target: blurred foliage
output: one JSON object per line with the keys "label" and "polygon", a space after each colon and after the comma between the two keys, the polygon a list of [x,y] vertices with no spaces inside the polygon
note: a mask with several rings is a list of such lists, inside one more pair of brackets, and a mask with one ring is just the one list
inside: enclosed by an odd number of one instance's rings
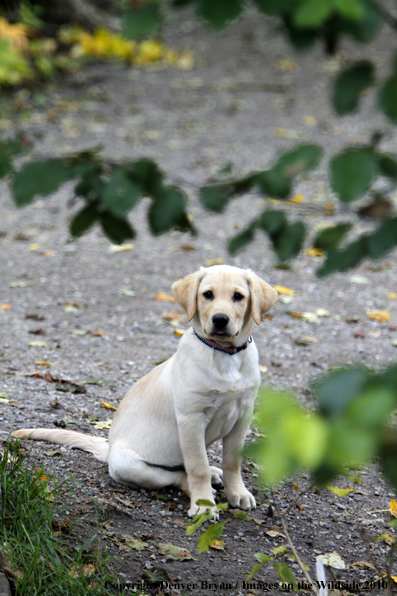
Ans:
{"label": "blurred foliage", "polygon": [[261,481],[271,486],[302,469],[311,470],[316,485],[325,486],[339,474],[346,474],[348,469],[357,469],[376,456],[385,475],[392,485],[397,489],[397,430],[392,423],[392,414],[397,406],[397,364],[383,371],[375,372],[360,367],[336,370],[313,384],[311,389],[318,405],[314,411],[303,409],[294,398],[285,393],[263,388],[260,396],[256,419],[257,426],[265,436],[250,444],[246,450],[246,455],[259,462]]}

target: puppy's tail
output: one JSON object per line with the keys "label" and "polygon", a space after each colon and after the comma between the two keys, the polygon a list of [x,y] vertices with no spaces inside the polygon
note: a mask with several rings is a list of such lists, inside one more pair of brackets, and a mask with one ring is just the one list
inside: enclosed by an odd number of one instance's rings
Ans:
{"label": "puppy's tail", "polygon": [[49,429],[37,428],[39,429],[21,429],[13,432],[12,436],[19,439],[25,439],[42,440],[68,446],[73,448],[77,448],[92,453],[100,462],[108,462],[109,446],[107,439],[99,437],[94,437],[73,431],[58,429],[53,430]]}

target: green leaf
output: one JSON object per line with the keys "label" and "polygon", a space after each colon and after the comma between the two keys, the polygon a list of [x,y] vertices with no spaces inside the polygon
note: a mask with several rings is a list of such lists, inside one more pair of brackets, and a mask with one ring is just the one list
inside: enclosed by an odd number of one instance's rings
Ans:
{"label": "green leaf", "polygon": [[291,43],[298,51],[305,51],[312,47],[316,40],[319,36],[317,31],[314,29],[303,29],[296,27],[289,15],[285,15],[283,19],[285,27],[287,31],[288,36]]}
{"label": "green leaf", "polygon": [[217,539],[223,534],[225,522],[219,522],[221,523],[212,524],[200,537],[198,541],[198,552],[199,554],[207,551],[211,544],[212,540]]}
{"label": "green leaf", "polygon": [[135,237],[135,232],[127,220],[115,216],[111,213],[107,211],[100,214],[100,222],[102,226],[103,230],[105,234],[113,243],[117,244],[121,244],[125,241],[131,239]]}
{"label": "green leaf", "polygon": [[279,171],[281,175],[287,178],[291,178],[302,173],[316,168],[321,160],[323,153],[323,149],[319,145],[311,144],[302,144],[296,146],[291,150],[281,155],[275,167]]}
{"label": "green leaf", "polygon": [[185,212],[185,206],[186,198],[183,192],[174,187],[167,187],[154,199],[149,209],[149,223],[153,234],[158,235],[170,230],[175,229],[186,231],[193,229]]}
{"label": "green leaf", "polygon": [[336,113],[340,116],[353,112],[358,106],[360,95],[375,82],[374,73],[374,68],[373,64],[367,61],[362,61],[347,69],[338,75],[333,89],[332,102]]}
{"label": "green leaf", "polygon": [[327,253],[327,257],[322,266],[318,269],[316,273],[318,277],[324,277],[336,271],[344,271],[356,267],[362,259],[366,257],[368,253],[367,246],[367,238],[363,236],[358,239],[359,240],[353,242],[343,249],[332,249]]}
{"label": "green leaf", "polygon": [[82,197],[90,201],[94,200],[100,197],[104,189],[105,183],[100,176],[100,171],[93,170],[89,169],[82,177],[80,181],[77,184],[74,190],[77,197]]}
{"label": "green leaf", "polygon": [[397,245],[397,217],[392,218],[385,218],[376,230],[367,237],[367,244],[368,254],[371,258],[378,259],[382,257],[394,247]]}
{"label": "green leaf", "polygon": [[90,203],[77,213],[71,222],[70,227],[70,232],[73,237],[77,237],[81,236],[87,232],[91,227],[99,218],[98,207],[98,202],[94,202]]}
{"label": "green leaf", "polygon": [[59,187],[71,177],[71,172],[69,167],[67,167],[63,159],[46,159],[48,160],[33,161],[24,165],[20,171],[15,173],[12,182],[12,191],[14,200],[17,206],[23,206],[31,202],[34,197],[38,195],[44,196],[49,195],[57,191]]}
{"label": "green leaf", "polygon": [[275,198],[286,199],[291,193],[291,180],[282,175],[282,174],[278,169],[274,168],[271,170],[265,171],[254,175],[253,180],[258,189],[263,194]]}
{"label": "green leaf", "polygon": [[248,244],[254,239],[254,230],[251,228],[249,228],[232,238],[229,242],[228,249],[230,254],[233,255],[244,248]]}
{"label": "green leaf", "polygon": [[230,191],[226,185],[222,184],[216,184],[204,187],[200,191],[200,197],[201,201],[206,209],[219,213],[223,212],[225,208],[231,199],[232,195]]}
{"label": "green leaf", "polygon": [[384,84],[380,90],[379,95],[379,105],[381,109],[386,116],[392,123],[397,124],[397,74],[395,74],[387,80]]}
{"label": "green leaf", "polygon": [[284,560],[284,562],[281,569],[282,572],[282,576],[279,572],[280,578],[284,578],[283,579],[282,581],[286,582],[288,584],[292,584],[294,590],[298,591],[299,589],[294,574],[286,562]]}
{"label": "green leaf", "polygon": [[397,181],[397,162],[394,155],[387,154],[383,154],[379,153],[381,154],[377,154],[379,168],[382,175],[391,179],[394,181]]}
{"label": "green leaf", "polygon": [[246,580],[247,582],[252,579],[256,572],[264,566],[265,564],[273,559],[273,557],[265,555],[261,553],[256,553],[255,556],[256,558],[260,559],[260,562],[253,567],[251,571]]}
{"label": "green leaf", "polygon": [[350,148],[333,157],[330,163],[330,178],[331,186],[335,193],[339,195],[340,200],[344,202],[351,202],[363,196],[369,189],[377,172],[377,162],[376,157],[371,149],[364,148],[362,149]]}
{"label": "green leaf", "polygon": [[[361,43],[369,43],[377,33],[382,23],[383,19],[382,15],[376,3],[371,0],[361,0],[360,3],[363,10],[363,17],[357,20],[343,19],[339,22],[340,31],[348,34]],[[344,0],[339,0],[342,4]]]}
{"label": "green leaf", "polygon": [[370,378],[369,372],[363,368],[353,368],[335,371],[323,379],[312,384],[312,390],[317,397],[320,411],[326,418],[334,418],[340,416],[347,408],[352,400],[356,399],[357,395],[363,391]]}
{"label": "green leaf", "polygon": [[137,9],[126,13],[122,19],[123,32],[126,37],[133,39],[151,34],[155,31],[159,23],[160,17],[160,4],[151,2],[153,3],[144,5]]}
{"label": "green leaf", "polygon": [[320,230],[313,243],[313,247],[323,250],[328,251],[337,247],[342,239],[351,228],[353,224],[349,223],[343,223],[330,227]]}
{"label": "green leaf", "polygon": [[0,179],[11,173],[13,169],[13,165],[12,158],[15,154],[20,153],[22,149],[20,143],[15,139],[11,139],[9,140],[0,142]]}
{"label": "green leaf", "polygon": [[113,173],[110,179],[104,188],[102,189],[100,198],[110,212],[119,217],[124,217],[137,203],[141,195],[141,187],[129,177],[126,170],[123,168],[117,168]]}
{"label": "green leaf", "polygon": [[364,10],[363,6],[359,0],[333,0],[334,5],[336,10],[345,18],[357,21],[362,19],[364,15]]}
{"label": "green leaf", "polygon": [[327,483],[326,488],[330,490],[335,494],[340,497],[344,497],[349,495],[354,489],[351,488],[343,489]]}
{"label": "green leaf", "polygon": [[275,251],[280,261],[286,261],[297,255],[301,251],[305,237],[306,231],[305,225],[301,222],[294,222],[296,223],[286,225],[281,232],[274,236],[271,236],[271,240]]}
{"label": "green leaf", "polygon": [[294,15],[294,22],[297,27],[302,28],[311,28],[320,26],[331,14],[333,10],[333,2],[330,0],[301,0]]}
{"label": "green leaf", "polygon": [[288,13],[290,9],[293,4],[292,0],[253,0],[254,4],[258,7],[258,9],[264,13],[269,16],[278,16],[284,13]]}
{"label": "green leaf", "polygon": [[128,176],[141,187],[143,193],[151,197],[153,197],[162,192],[163,188],[163,180],[164,178],[163,173],[157,164],[149,159],[143,158],[136,161],[130,166],[128,168]]}
{"label": "green leaf", "polygon": [[262,230],[266,232],[271,236],[276,234],[282,230],[286,224],[286,217],[284,212],[280,210],[270,210],[262,213],[262,214],[258,221],[258,225]]}
{"label": "green leaf", "polygon": [[243,3],[239,0],[197,0],[197,11],[200,17],[210,24],[214,29],[219,30],[224,28],[232,21],[241,16],[243,9]]}

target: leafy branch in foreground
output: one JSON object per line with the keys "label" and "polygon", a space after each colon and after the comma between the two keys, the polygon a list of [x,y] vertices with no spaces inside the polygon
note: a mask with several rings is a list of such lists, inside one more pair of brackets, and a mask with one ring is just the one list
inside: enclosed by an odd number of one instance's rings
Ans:
{"label": "leafy branch in foreground", "polygon": [[34,471],[30,467],[19,442],[16,441],[5,445],[0,465],[0,566],[4,570],[12,584],[16,596],[37,596],[49,594],[76,596],[88,593],[98,596],[105,595],[104,586],[106,579],[113,579],[106,567],[106,559],[99,549],[92,555],[87,556],[88,544],[92,542],[92,537],[81,547],[74,547],[66,537],[72,535],[76,524],[71,515],[66,521],[61,522],[58,514],[63,517],[60,507],[64,505],[65,494],[71,492],[71,487],[64,482],[59,483],[52,477],[40,470]]}
{"label": "leafy branch in foreground", "polygon": [[185,209],[186,194],[178,188],[164,184],[164,174],[155,162],[144,158],[122,164],[117,164],[101,158],[96,150],[82,152],[69,157],[35,160],[25,163],[18,171],[13,168],[12,158],[22,150],[14,141],[0,142],[0,177],[11,176],[11,190],[16,205],[21,207],[31,203],[36,196],[47,196],[57,191],[62,185],[71,180],[75,180],[74,195],[85,202],[85,206],[75,215],[70,224],[71,235],[75,237],[83,235],[96,223],[100,225],[105,235],[114,243],[121,243],[134,237],[136,232],[126,217],[144,196],[151,199],[148,214],[148,221],[152,234],[159,235],[171,229],[194,232]]}

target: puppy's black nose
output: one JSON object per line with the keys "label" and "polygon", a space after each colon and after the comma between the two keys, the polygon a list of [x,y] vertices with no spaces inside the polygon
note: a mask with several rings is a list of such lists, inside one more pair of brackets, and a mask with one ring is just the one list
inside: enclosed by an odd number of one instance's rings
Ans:
{"label": "puppy's black nose", "polygon": [[215,328],[220,330],[225,329],[229,322],[229,318],[227,315],[223,314],[217,314],[212,317],[212,321]]}

